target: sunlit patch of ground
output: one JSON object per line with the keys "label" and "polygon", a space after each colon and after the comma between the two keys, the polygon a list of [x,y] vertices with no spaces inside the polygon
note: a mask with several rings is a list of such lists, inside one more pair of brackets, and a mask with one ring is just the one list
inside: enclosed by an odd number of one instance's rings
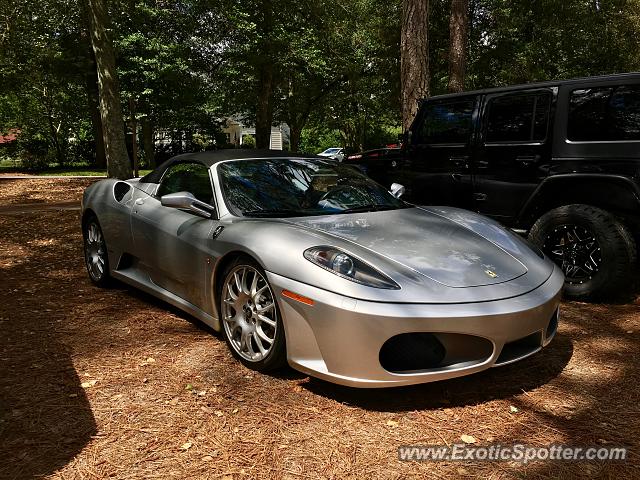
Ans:
{"label": "sunlit patch of ground", "polygon": [[[464,378],[409,388],[365,391],[331,385],[287,370],[274,377],[251,372],[232,359],[223,341],[200,323],[163,303],[120,284],[109,290],[96,289],[88,280],[82,259],[82,244],[77,211],[50,211],[0,216],[0,407],[0,477],[22,479],[42,475],[60,478],[454,478],[639,477],[640,379],[637,357],[640,345],[640,301],[622,305],[564,304],[559,334],[548,349],[523,362]],[[568,463],[546,462],[527,464],[475,462],[404,463],[397,460],[398,445],[459,443],[461,435],[474,436],[477,445],[520,442],[529,444],[624,445],[631,448],[631,459],[624,463]],[[0,203],[25,203],[25,199],[61,201],[70,189],[49,187],[35,194],[33,183],[0,194]]]}
{"label": "sunlit patch of ground", "polygon": [[12,180],[0,178],[0,206],[10,205],[39,204],[43,204],[49,202],[57,202],[80,201],[82,193],[87,186],[96,181],[96,179],[49,179],[45,177],[36,179],[28,179]]}

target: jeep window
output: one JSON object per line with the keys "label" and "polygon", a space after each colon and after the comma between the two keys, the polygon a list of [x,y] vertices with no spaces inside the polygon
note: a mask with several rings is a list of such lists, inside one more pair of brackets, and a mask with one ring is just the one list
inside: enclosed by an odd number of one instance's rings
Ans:
{"label": "jeep window", "polygon": [[541,142],[545,140],[547,132],[551,99],[551,93],[544,92],[535,94],[522,94],[502,96],[491,100],[489,104],[486,139],[486,143],[537,142]]}
{"label": "jeep window", "polygon": [[472,118],[475,100],[474,98],[467,98],[453,101],[428,103],[424,106],[422,118],[422,122],[418,129],[418,134],[416,139],[416,143],[427,144],[467,144],[470,140],[472,129]]}
{"label": "jeep window", "polygon": [[585,89],[580,89],[572,91],[570,96],[567,135],[568,139],[572,141],[611,141],[640,140],[640,85]]}

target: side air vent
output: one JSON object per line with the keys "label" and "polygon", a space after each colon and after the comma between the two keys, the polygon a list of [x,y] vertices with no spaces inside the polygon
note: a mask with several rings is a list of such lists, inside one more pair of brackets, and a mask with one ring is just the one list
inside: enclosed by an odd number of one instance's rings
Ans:
{"label": "side air vent", "polygon": [[495,364],[496,365],[502,365],[514,362],[524,358],[540,350],[542,345],[542,332],[540,331],[517,340],[506,343],[503,348]]}
{"label": "side air vent", "polygon": [[122,202],[122,201],[125,196],[131,189],[132,188],[128,183],[124,182],[117,182],[114,186],[113,191],[115,200],[118,202]]}

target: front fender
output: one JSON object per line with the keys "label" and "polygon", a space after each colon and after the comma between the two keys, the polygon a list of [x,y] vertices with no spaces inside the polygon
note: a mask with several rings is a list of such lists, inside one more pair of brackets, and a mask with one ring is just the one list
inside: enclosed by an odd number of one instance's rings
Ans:
{"label": "front fender", "polygon": [[544,213],[559,206],[571,204],[585,204],[590,205],[623,215],[640,216],[640,185],[632,178],[623,175],[589,174],[576,173],[574,174],[565,174],[548,177],[539,185],[524,206],[518,216],[517,226],[527,229]]}

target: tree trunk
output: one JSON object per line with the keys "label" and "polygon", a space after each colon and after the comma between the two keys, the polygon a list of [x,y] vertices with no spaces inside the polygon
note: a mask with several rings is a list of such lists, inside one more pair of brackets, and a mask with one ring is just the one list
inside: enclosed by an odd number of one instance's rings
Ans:
{"label": "tree trunk", "polygon": [[48,90],[45,85],[42,90],[42,105],[45,110],[52,142],[56,152],[56,159],[58,162],[59,166],[63,166],[65,162],[65,153],[60,142],[59,133],[59,127],[56,128],[54,116],[51,105],[50,99],[48,94]]}
{"label": "tree trunk", "polygon": [[418,100],[429,95],[429,67],[428,44],[429,9],[429,0],[403,0],[402,11],[401,48],[401,101],[403,130],[408,130],[417,112]]}
{"label": "tree trunk", "polygon": [[65,157],[59,138],[58,131],[54,123],[51,113],[48,112],[47,117],[49,126],[52,139],[56,152],[56,158],[60,167],[64,166],[65,162]]}
{"label": "tree trunk", "polygon": [[451,92],[462,92],[464,89],[465,69],[466,63],[466,52],[468,21],[468,11],[469,7],[468,0],[451,0],[450,27],[449,75],[448,90]]}
{"label": "tree trunk", "polygon": [[270,147],[271,133],[271,126],[273,122],[273,94],[274,74],[272,49],[273,13],[271,0],[263,0],[257,24],[260,35],[262,39],[260,50],[261,52],[260,59],[257,65],[258,89],[256,112],[256,148],[268,149]]}
{"label": "tree trunk", "polygon": [[100,108],[108,176],[122,179],[131,178],[132,170],[126,147],[120,99],[120,95],[116,73],[114,50],[111,39],[108,35],[109,29],[109,18],[104,0],[88,0],[89,27],[90,35],[95,56],[98,78],[100,102]]}
{"label": "tree trunk", "polygon": [[90,67],[85,76],[85,87],[87,95],[87,103],[89,111],[94,135],[95,145],[95,157],[94,166],[101,168],[105,168],[107,164],[106,159],[105,151],[101,116],[100,112],[99,93],[98,78],[93,50],[90,47]]}
{"label": "tree trunk", "polygon": [[155,160],[155,147],[153,139],[153,126],[151,121],[148,116],[142,118],[142,140],[145,160],[148,168],[154,169],[156,165]]}
{"label": "tree trunk", "polygon": [[290,125],[290,152],[297,152],[299,149],[302,130],[301,126],[295,125]]}
{"label": "tree trunk", "polygon": [[80,32],[80,40],[82,44],[82,48],[86,53],[86,57],[87,61],[85,75],[85,89],[87,97],[87,105],[92,126],[95,149],[93,161],[93,165],[100,168],[106,168],[106,160],[102,124],[99,100],[100,102],[97,70],[95,56],[90,37],[89,28],[90,24],[87,6],[86,2],[80,2],[80,7],[82,22],[84,25]]}

